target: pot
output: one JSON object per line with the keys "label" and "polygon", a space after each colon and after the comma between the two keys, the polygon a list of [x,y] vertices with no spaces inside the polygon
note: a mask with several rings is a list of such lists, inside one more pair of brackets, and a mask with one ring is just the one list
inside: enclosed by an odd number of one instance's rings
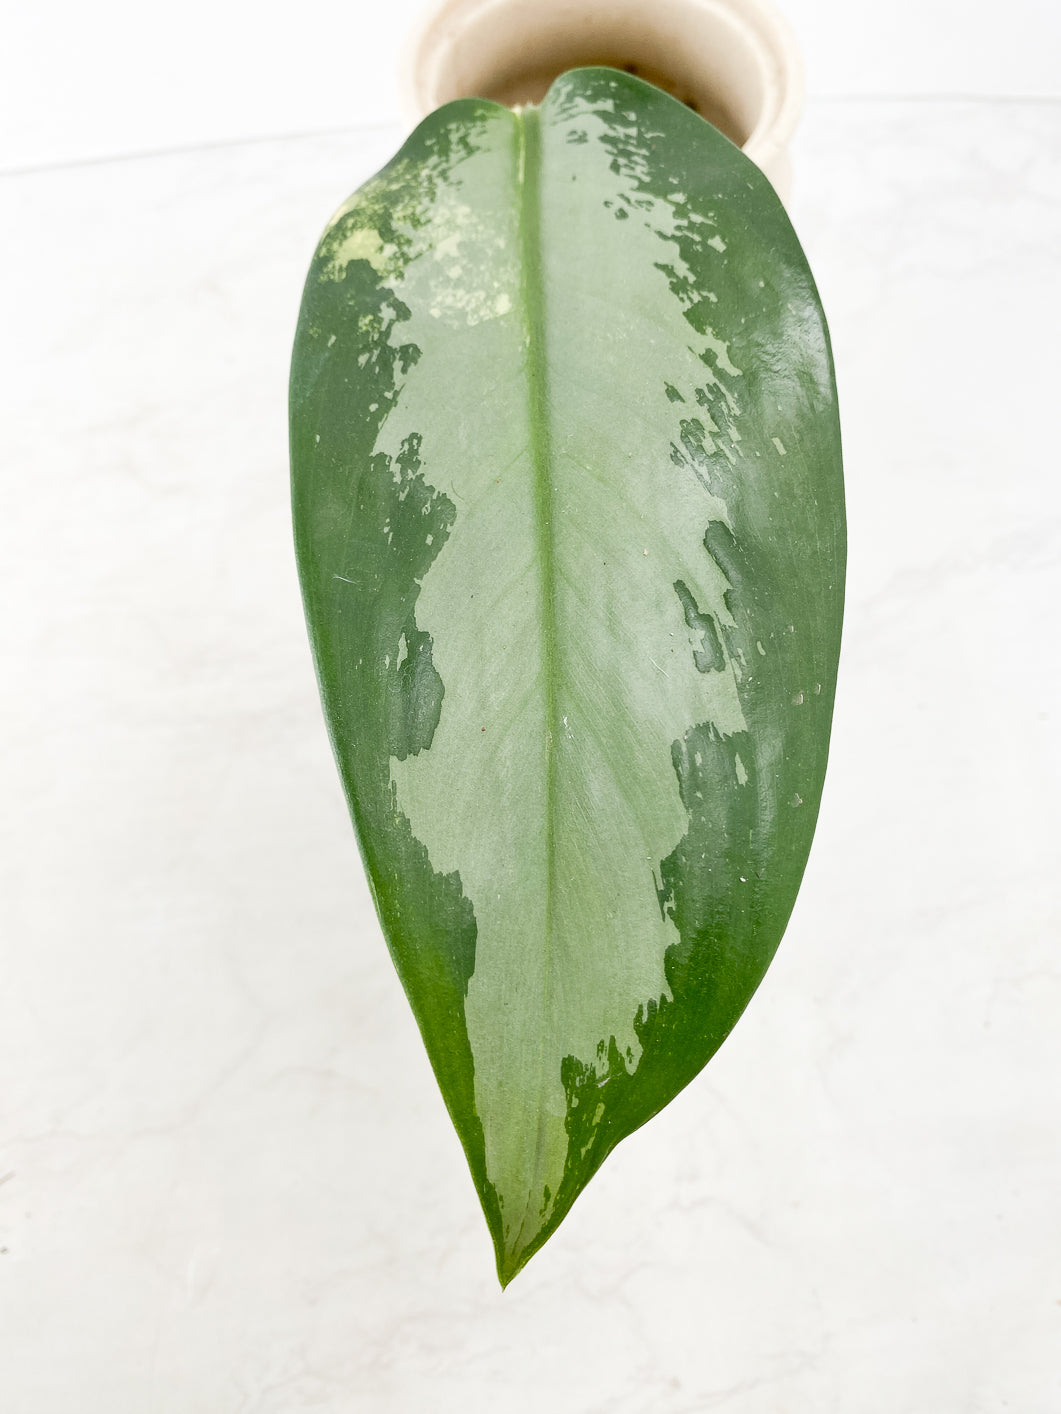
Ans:
{"label": "pot", "polygon": [[401,72],[402,103],[409,121],[417,122],[443,103],[463,97],[485,97],[513,106],[542,99],[555,76],[575,66],[602,64],[641,76],[691,106],[746,152],[787,202],[792,178],[788,146],[803,105],[802,63],[787,24],[766,0],[442,0],[426,13],[407,45]]}

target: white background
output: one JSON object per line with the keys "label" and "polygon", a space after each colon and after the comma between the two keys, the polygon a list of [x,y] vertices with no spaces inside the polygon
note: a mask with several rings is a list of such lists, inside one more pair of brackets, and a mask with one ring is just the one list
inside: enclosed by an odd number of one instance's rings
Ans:
{"label": "white background", "polygon": [[[239,3],[235,0],[185,0],[178,6],[145,5],[142,0],[100,0],[92,5],[56,0],[30,5],[7,0],[0,74],[0,170],[224,141],[398,122],[394,77],[402,42],[422,9],[420,1],[302,0],[296,5]],[[783,7],[804,52],[811,97],[1056,96],[1061,78],[1061,7],[1052,0],[1008,0],[1004,7],[966,0],[788,0]]]}
{"label": "white background", "polygon": [[405,1414],[453,1410],[572,1414],[1056,1414],[1061,1407],[1061,910],[1059,898],[1061,503],[1057,423],[1061,295],[1061,7],[1039,0],[992,8],[949,0],[790,0],[785,9],[806,54],[809,102],[795,148],[795,216],[831,318],[844,422],[851,537],[848,620],[831,771],[806,884],[776,964],[732,1037],[698,1082],[611,1158],[555,1237],[502,1297],[471,1184],[374,920],[320,719],[292,561],[286,497],[286,364],[305,266],[326,215],[399,144],[392,69],[415,5],[150,5],[47,3],[6,14],[0,76],[2,447],[0,681],[0,1407],[12,1414]]}

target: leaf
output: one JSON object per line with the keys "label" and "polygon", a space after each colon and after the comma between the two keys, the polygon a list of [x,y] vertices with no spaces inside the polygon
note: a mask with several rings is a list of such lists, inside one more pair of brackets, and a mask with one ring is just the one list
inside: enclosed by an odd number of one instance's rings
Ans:
{"label": "leaf", "polygon": [[290,380],[293,490],[299,568],[326,716],[382,925],[475,1179],[505,1284],[554,1229],[609,1151],[692,1079],[728,1034],[763,976],[789,917],[809,850],[825,770],[841,623],[845,545],[839,435],[828,336],[810,272],[783,210],[762,175],[720,134],[668,96],[625,74],[598,68],[562,76],[539,111],[462,100],[429,116],[390,164],[340,209],[322,238],[307,280]]}

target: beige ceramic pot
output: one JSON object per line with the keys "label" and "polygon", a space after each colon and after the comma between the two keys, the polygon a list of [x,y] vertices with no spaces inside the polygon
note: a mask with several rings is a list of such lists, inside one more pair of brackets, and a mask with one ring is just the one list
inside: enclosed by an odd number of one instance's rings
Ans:
{"label": "beige ceramic pot", "polygon": [[557,74],[581,65],[604,64],[643,76],[693,107],[741,147],[764,172],[784,200],[790,188],[789,143],[803,104],[802,65],[788,26],[766,0],[442,0],[425,15],[407,47],[401,76],[403,103],[409,120],[415,123],[446,101],[476,95],[512,105],[540,100]]}

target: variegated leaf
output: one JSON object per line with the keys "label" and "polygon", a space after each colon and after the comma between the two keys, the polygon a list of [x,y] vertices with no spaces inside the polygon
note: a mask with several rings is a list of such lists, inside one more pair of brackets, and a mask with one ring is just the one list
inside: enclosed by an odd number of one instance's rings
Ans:
{"label": "variegated leaf", "polygon": [[724,137],[668,96],[624,74],[598,68],[565,74],[540,108],[517,112],[477,99],[448,105],[423,122],[394,160],[340,209],[321,240],[306,286],[291,375],[293,490],[299,566],[326,714],[383,929],[466,1152],[506,1282],[554,1229],[609,1150],[690,1081],[728,1034],[762,977],[788,920],[810,846],[826,762],[842,613],[844,530],[839,435],[828,338],[815,287],[786,215],[763,177]]}

